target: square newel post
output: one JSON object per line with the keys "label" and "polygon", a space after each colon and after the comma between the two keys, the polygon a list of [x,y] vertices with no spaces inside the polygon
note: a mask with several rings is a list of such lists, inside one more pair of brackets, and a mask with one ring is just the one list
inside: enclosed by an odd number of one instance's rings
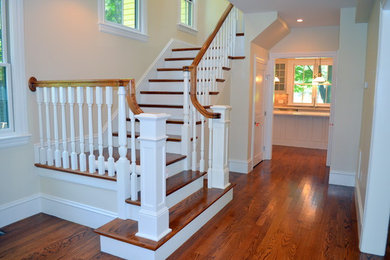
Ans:
{"label": "square newel post", "polygon": [[172,231],[169,227],[169,211],[166,205],[166,121],[169,116],[166,114],[149,114],[146,113],[135,116],[140,122],[140,150],[141,172],[141,208],[139,212],[138,233],[135,235],[152,240],[157,241]]}
{"label": "square newel post", "polygon": [[230,114],[231,108],[230,106],[212,106],[211,108],[214,113],[220,113],[221,117],[218,119],[212,119],[212,128],[213,126],[212,136],[213,140],[212,141],[213,146],[212,151],[211,181],[211,186],[214,188],[226,189],[230,184],[229,179],[228,156],[229,138]]}

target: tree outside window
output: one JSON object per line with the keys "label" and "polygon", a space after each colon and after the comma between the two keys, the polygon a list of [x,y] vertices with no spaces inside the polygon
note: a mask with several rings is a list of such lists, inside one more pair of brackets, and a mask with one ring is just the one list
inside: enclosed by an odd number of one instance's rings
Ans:
{"label": "tree outside window", "polygon": [[105,0],[105,20],[111,22],[135,29],[139,29],[138,22],[138,0]]}

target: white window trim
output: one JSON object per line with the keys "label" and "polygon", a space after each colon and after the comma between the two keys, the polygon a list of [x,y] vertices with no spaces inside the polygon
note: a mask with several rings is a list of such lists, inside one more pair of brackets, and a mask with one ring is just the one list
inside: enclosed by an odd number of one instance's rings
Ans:
{"label": "white window trim", "polygon": [[100,32],[108,33],[119,36],[130,38],[137,40],[146,42],[149,38],[147,31],[147,0],[139,0],[139,29],[135,29],[127,27],[128,26],[121,25],[111,22],[105,20],[105,0],[98,0],[98,17],[99,21],[98,23]]}
{"label": "white window trim", "polygon": [[193,26],[190,26],[186,24],[181,23],[181,0],[178,0],[178,18],[177,29],[181,31],[195,35],[198,33],[197,24],[198,5],[197,0],[193,0],[193,12],[194,10],[193,17]]}
{"label": "white window trim", "polygon": [[16,146],[26,144],[30,141],[31,135],[28,130],[27,105],[27,84],[25,72],[24,41],[24,23],[23,19],[24,15],[23,8],[23,0],[14,0],[12,1],[8,1],[8,18],[9,22],[8,26],[9,36],[8,38],[9,53],[11,61],[11,89],[12,95],[11,95],[13,107],[12,119],[13,121],[12,131],[8,131],[0,135],[0,148]]}

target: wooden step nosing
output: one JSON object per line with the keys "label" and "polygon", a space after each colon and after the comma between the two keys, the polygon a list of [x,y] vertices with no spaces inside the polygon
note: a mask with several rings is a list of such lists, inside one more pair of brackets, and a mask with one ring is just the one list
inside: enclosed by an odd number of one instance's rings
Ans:
{"label": "wooden step nosing", "polygon": [[191,47],[189,48],[176,48],[172,49],[172,52],[176,52],[187,51],[198,51],[202,48],[200,47]]}

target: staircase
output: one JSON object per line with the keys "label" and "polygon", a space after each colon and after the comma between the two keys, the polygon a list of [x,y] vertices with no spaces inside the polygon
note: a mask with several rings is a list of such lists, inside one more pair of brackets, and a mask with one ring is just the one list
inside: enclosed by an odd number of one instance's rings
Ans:
{"label": "staircase", "polygon": [[[37,92],[40,129],[40,141],[35,150],[37,167],[66,172],[116,182],[117,192],[118,217],[95,230],[100,235],[101,251],[127,259],[165,259],[179,247],[232,200],[234,183],[230,185],[227,164],[229,113],[230,107],[217,105],[225,84],[229,83],[230,61],[246,58],[234,55],[234,41],[244,35],[235,33],[235,12],[230,4],[213,33],[202,48],[185,46],[170,48],[168,53],[157,62],[158,66],[147,75],[154,75],[146,79],[147,83],[136,89],[134,80],[52,81],[37,81],[34,77],[29,80],[30,89]],[[107,107],[107,124],[103,127],[102,107]],[[112,106],[117,103],[118,115],[112,117]],[[85,138],[78,138],[74,135],[78,126],[78,135]],[[67,115],[69,109],[69,127],[67,127]],[[59,124],[60,119],[62,131],[61,140]],[[113,102],[116,93],[119,102]],[[45,120],[46,138],[43,133]],[[50,108],[54,117],[51,122]],[[97,127],[94,122],[97,113]],[[78,123],[75,116],[78,110]],[[88,120],[84,121],[85,113]],[[89,126],[84,128],[86,121]],[[57,111],[58,103],[61,109]],[[43,107],[46,113],[44,118]]]}

